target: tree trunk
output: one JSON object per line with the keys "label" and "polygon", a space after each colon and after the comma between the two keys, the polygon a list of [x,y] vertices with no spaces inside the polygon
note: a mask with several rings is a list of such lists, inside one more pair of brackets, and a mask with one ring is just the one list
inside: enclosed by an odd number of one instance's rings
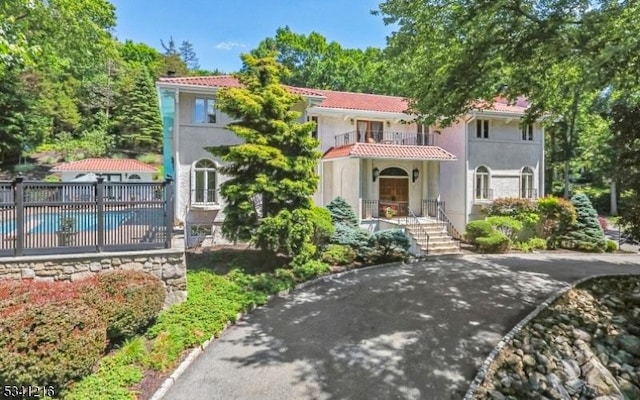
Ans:
{"label": "tree trunk", "polygon": [[610,215],[614,216],[618,214],[617,199],[617,189],[616,180],[612,179],[610,183]]}

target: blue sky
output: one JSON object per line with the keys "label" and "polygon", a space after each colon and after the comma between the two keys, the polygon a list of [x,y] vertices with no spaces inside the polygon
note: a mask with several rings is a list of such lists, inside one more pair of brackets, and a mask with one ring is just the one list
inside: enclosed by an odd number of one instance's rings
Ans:
{"label": "blue sky", "polygon": [[328,41],[336,41],[346,48],[384,47],[391,28],[384,25],[381,17],[371,15],[369,10],[376,9],[382,0],[234,0],[230,1],[210,0],[110,0],[116,8],[118,22],[115,31],[116,37],[122,41],[129,39],[161,49],[160,39],[166,42],[171,35],[177,44],[186,39],[193,44],[202,68],[209,69],[217,68],[226,72],[236,71],[241,65],[239,55],[256,47],[262,39],[274,36],[278,27],[289,26],[293,32],[306,34],[315,31],[326,37]]}

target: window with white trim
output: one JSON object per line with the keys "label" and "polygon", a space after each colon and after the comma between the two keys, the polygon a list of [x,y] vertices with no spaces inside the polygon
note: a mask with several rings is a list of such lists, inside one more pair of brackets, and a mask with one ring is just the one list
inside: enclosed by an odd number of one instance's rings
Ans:
{"label": "window with white trim", "polygon": [[213,161],[206,159],[202,159],[195,163],[192,169],[192,204],[203,205],[216,203],[217,197],[217,174],[216,166]]}
{"label": "window with white trim", "polygon": [[475,174],[475,200],[490,200],[492,196],[489,188],[490,182],[490,173],[487,167],[481,166],[476,169]]}
{"label": "window with white trim", "polygon": [[522,136],[521,136],[523,141],[533,141],[533,126],[532,124],[528,124],[523,127],[522,128],[521,132]]}
{"label": "window with white trim", "polygon": [[196,124],[213,124],[217,123],[217,111],[215,106],[215,102],[213,98],[205,98],[197,97],[194,102],[194,109],[193,122]]}
{"label": "window with white trim", "polygon": [[537,197],[534,188],[534,171],[529,167],[524,167],[521,172],[521,198],[527,198],[531,199]]}
{"label": "window with white trim", "polygon": [[480,138],[487,139],[489,138],[489,120],[479,119],[477,120],[476,121],[476,138]]}

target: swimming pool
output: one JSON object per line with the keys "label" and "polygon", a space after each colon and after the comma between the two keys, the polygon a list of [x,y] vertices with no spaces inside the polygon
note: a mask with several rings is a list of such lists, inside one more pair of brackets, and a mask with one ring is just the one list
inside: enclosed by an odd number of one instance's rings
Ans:
{"label": "swimming pool", "polygon": [[[31,216],[26,219],[26,233],[53,233],[60,230],[60,223],[63,218],[72,218],[75,232],[96,230],[97,221],[97,213],[73,213],[63,214],[45,213]],[[109,230],[116,229],[128,219],[134,216],[134,212],[120,212],[110,211],[104,213],[104,229]],[[15,232],[15,221],[8,221],[0,224],[0,233],[6,234]]]}

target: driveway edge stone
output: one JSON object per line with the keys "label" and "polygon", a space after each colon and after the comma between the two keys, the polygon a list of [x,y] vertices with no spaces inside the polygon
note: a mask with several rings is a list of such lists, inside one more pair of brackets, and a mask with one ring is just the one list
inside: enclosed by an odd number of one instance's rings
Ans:
{"label": "driveway edge stone", "polygon": [[[413,259],[407,262],[395,262],[351,269],[341,272],[320,277],[295,285],[293,288],[279,292],[278,294],[269,296],[263,306],[268,304],[274,297],[284,296],[317,284],[326,282],[333,279],[356,274],[380,268],[399,266],[418,262],[425,260]],[[176,381],[184,372],[211,343],[216,339],[216,335],[212,335],[208,340],[198,347],[194,348],[163,383],[154,393],[150,400],[161,400],[166,394]],[[238,313],[236,321],[243,319],[256,309],[259,306],[253,306],[249,311]],[[228,322],[218,336],[219,338],[225,333],[230,326],[235,325],[235,322]],[[435,257],[428,260],[436,260]]]}
{"label": "driveway edge stone", "polygon": [[463,400],[472,400],[477,390],[484,381],[491,366],[502,350],[524,326],[546,309],[565,293],[579,285],[590,280],[594,279],[610,277],[625,277],[638,276],[638,274],[603,274],[599,275],[594,275],[586,277],[572,283],[566,287],[558,290],[541,303],[530,313],[510,330],[498,343],[483,362],[465,395]]}

